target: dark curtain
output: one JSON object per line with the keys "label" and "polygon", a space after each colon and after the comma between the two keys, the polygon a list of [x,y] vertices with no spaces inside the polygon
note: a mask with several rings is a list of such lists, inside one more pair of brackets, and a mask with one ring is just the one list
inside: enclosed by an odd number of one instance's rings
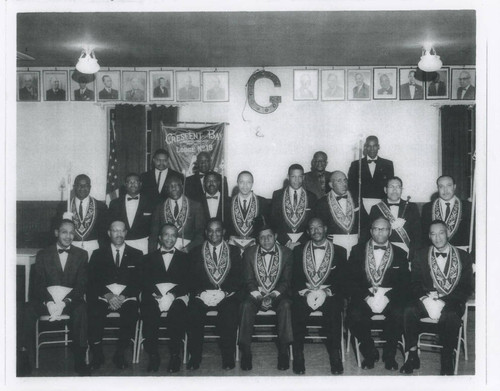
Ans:
{"label": "dark curtain", "polygon": [[173,126],[177,126],[178,116],[178,107],[170,106],[169,107],[160,105],[151,105],[152,130],[151,139],[151,153],[160,148],[165,148],[165,142],[164,138],[162,134],[162,125]]}
{"label": "dark curtain", "polygon": [[457,106],[441,106],[442,161],[442,173],[453,176],[456,180],[457,188],[456,195],[462,199],[468,199],[472,197],[471,193],[473,156],[475,147],[475,106],[455,105]]}

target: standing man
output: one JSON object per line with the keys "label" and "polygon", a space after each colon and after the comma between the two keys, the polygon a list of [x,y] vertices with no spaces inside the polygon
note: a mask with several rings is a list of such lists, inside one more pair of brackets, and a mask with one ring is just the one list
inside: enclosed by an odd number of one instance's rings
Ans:
{"label": "standing man", "polygon": [[111,201],[109,207],[109,218],[111,222],[118,220],[124,222],[126,226],[126,235],[125,240],[126,244],[139,250],[146,255],[148,251],[148,240],[150,233],[152,215],[154,208],[153,203],[146,194],[141,194],[142,183],[138,174],[134,173],[128,173],[125,179],[125,184],[126,194],[122,195],[118,198]]}
{"label": "standing man", "polygon": [[304,174],[304,170],[302,166],[298,164],[292,164],[288,170],[288,175],[289,185],[285,188],[274,191],[272,198],[271,211],[271,224],[280,244],[285,245],[292,250],[301,243],[305,243],[307,240],[306,230],[308,221],[312,215],[312,210],[315,206],[317,199],[315,195],[303,187]]}
{"label": "standing man", "polygon": [[328,184],[331,173],[325,170],[328,163],[328,158],[326,153],[321,151],[317,151],[313,156],[311,164],[311,171],[306,173],[304,177],[304,188],[309,191],[315,194],[318,200],[330,191]]}
{"label": "standing man", "polygon": [[441,351],[441,375],[454,375],[453,351],[457,344],[457,336],[465,309],[465,304],[472,291],[472,270],[471,261],[467,253],[450,244],[448,240],[448,227],[446,223],[440,220],[434,220],[430,225],[429,235],[432,245],[418,251],[412,265],[411,278],[412,303],[406,307],[404,314],[404,332],[406,344],[407,356],[406,361],[399,372],[408,374],[421,367],[417,351],[417,341],[419,329],[419,320],[428,317],[438,321],[437,327],[440,340],[443,347]]}
{"label": "standing man", "polygon": [[351,249],[359,240],[359,227],[361,227],[361,235],[363,235],[364,229],[368,219],[368,216],[363,206],[359,206],[356,199],[352,197],[348,189],[348,180],[344,173],[340,171],[335,171],[331,174],[329,184],[332,190],[324,197],[319,200],[314,211],[314,216],[321,218],[328,228],[328,234],[333,243],[344,248],[349,256]]}
{"label": "standing man", "polygon": [[93,253],[89,263],[89,279],[87,299],[89,307],[89,342],[92,355],[91,362],[91,369],[98,369],[104,362],[104,356],[102,348],[102,342],[106,317],[111,312],[118,312],[120,316],[118,321],[119,326],[117,347],[112,361],[119,370],[129,367],[125,357],[125,352],[133,337],[138,316],[138,299],[140,288],[139,268],[142,257],[142,252],[125,244],[127,230],[124,222],[116,220],[111,223],[108,232],[111,244],[97,250]]}
{"label": "standing man", "polygon": [[322,311],[323,330],[326,336],[326,345],[330,360],[331,374],[343,374],[343,367],[341,355],[342,333],[342,315],[344,308],[344,290],[343,286],[346,276],[345,271],[347,256],[345,249],[332,243],[327,240],[327,227],[320,218],[312,218],[308,225],[308,233],[311,238],[306,244],[295,248],[293,253],[294,259],[292,282],[293,301],[292,308],[292,325],[294,335],[293,350],[293,371],[297,374],[305,374],[304,343],[307,320],[312,311]]}
{"label": "standing man", "polygon": [[172,373],[180,371],[181,361],[182,341],[184,337],[186,326],[189,282],[189,266],[187,256],[184,252],[176,250],[175,245],[178,235],[178,231],[174,224],[166,223],[159,231],[160,248],[146,255],[143,259],[143,283],[141,305],[141,315],[143,322],[144,347],[149,356],[147,371],[158,372],[160,361],[158,349],[158,336],[161,316],[161,312],[167,312],[166,322],[169,341],[170,359],[168,371]]}
{"label": "standing man", "polygon": [[368,85],[364,82],[364,78],[362,74],[360,73],[356,73],[355,76],[355,81],[356,85],[353,89],[353,98],[356,99],[369,99],[370,97],[370,91]]}
{"label": "standing man", "polygon": [[467,251],[470,245],[471,203],[468,201],[462,201],[455,195],[456,189],[456,184],[454,178],[449,175],[442,175],[436,181],[438,189],[439,197],[432,202],[424,204],[422,211],[422,233],[423,243],[428,245],[430,244],[429,231],[431,221],[437,220],[441,220],[446,223],[448,230],[448,241],[453,245]]}
{"label": "standing man", "polygon": [[151,200],[153,200],[155,205],[165,200],[168,196],[166,185],[167,178],[176,177],[180,179],[182,184],[184,180],[184,176],[180,173],[168,167],[169,153],[164,149],[159,149],[155,151],[152,159],[154,168],[146,172],[141,174],[140,179],[142,183],[142,194],[146,195]]}
{"label": "standing man", "polygon": [[291,278],[293,263],[292,254],[290,250],[276,242],[276,235],[271,227],[263,224],[256,228],[258,244],[249,248],[245,251],[243,260],[244,268],[243,272],[246,297],[242,303],[239,333],[239,345],[242,351],[241,364],[241,370],[252,370],[252,362],[251,343],[256,314],[259,310],[264,311],[272,310],[276,312],[277,320],[278,344],[278,370],[287,370],[289,366],[289,346],[293,339],[291,319],[291,302],[289,298],[291,285]]}
{"label": "standing man", "polygon": [[212,218],[216,218],[222,221],[225,228],[226,222],[230,219],[229,212],[229,199],[222,196],[221,189],[220,175],[212,171],[208,171],[203,178],[203,183],[206,190],[201,201],[205,222]]}
{"label": "standing man", "polygon": [[[385,195],[384,189],[387,179],[394,176],[394,169],[393,162],[378,156],[378,152],[380,148],[378,137],[372,135],[367,137],[364,146],[364,156],[361,160],[361,195],[363,203],[367,212],[370,213],[371,207],[380,201]],[[359,189],[359,160],[356,160],[351,163],[348,173],[349,183],[349,189],[353,197],[358,201]]]}
{"label": "standing man", "polygon": [[118,90],[112,88],[112,80],[110,76],[108,75],[103,75],[102,77],[102,81],[104,85],[104,88],[100,91],[99,92],[99,99],[104,100],[117,100],[118,98]]}
{"label": "standing man", "polygon": [[408,259],[412,261],[416,249],[420,248],[421,236],[421,220],[417,205],[408,201],[403,201],[401,198],[403,187],[403,181],[398,177],[393,177],[388,179],[385,189],[386,197],[372,208],[370,215],[370,221],[373,221],[380,217],[384,217],[390,221],[392,232],[389,238],[391,243],[403,249],[407,254]]}
{"label": "standing man", "polygon": [[[32,269],[33,279],[32,294],[30,300],[25,309],[23,323],[23,330],[19,334],[20,339],[18,357],[18,370],[20,375],[28,375],[31,371],[29,352],[32,348],[36,320],[43,315],[50,315],[52,320],[58,320],[60,315],[69,315],[70,338],[74,355],[74,368],[77,374],[84,376],[90,375],[90,370],[85,361],[85,356],[87,348],[87,309],[84,297],[87,283],[88,275],[87,265],[88,261],[88,255],[86,251],[71,245],[75,234],[75,224],[70,220],[61,220],[54,232],[58,242],[38,252],[35,264]],[[49,291],[48,287],[60,289],[71,288],[70,292],[60,301]]]}
{"label": "standing man", "polygon": [[471,100],[475,99],[475,87],[471,83],[471,74],[467,71],[462,71],[459,76],[459,82],[460,86],[457,90],[457,98],[460,100]]}
{"label": "standing man", "polygon": [[372,369],[380,357],[371,335],[371,317],[375,314],[382,314],[387,318],[383,322],[383,337],[385,341],[382,358],[387,370],[398,370],[398,365],[395,359],[398,341],[403,332],[403,311],[408,295],[407,289],[410,279],[408,263],[405,252],[398,247],[392,245],[389,241],[391,230],[389,221],[382,216],[373,222],[371,228],[371,239],[365,244],[359,244],[353,248],[348,263],[349,270],[348,287],[350,294],[350,300],[347,311],[347,321],[352,333],[360,341],[360,350],[363,355],[362,369]]}
{"label": "standing man", "polygon": [[[222,176],[218,173],[212,171],[211,155],[207,152],[200,152],[197,156],[195,173],[193,175],[186,178],[185,191],[187,197],[193,200],[201,203],[205,197],[206,190],[204,186],[204,177],[209,172],[213,172],[218,178],[221,184],[222,182]],[[227,180],[224,176],[224,197],[228,197],[228,189]]]}
{"label": "standing man", "polygon": [[204,326],[206,322],[206,315],[208,311],[217,311],[216,324],[216,330],[219,335],[223,369],[233,369],[235,365],[236,344],[239,310],[243,285],[242,270],[242,263],[239,248],[229,245],[223,239],[225,232],[222,221],[216,218],[211,218],[208,222],[205,232],[207,240],[201,245],[193,249],[189,255],[191,268],[190,273],[191,289],[190,287],[191,298],[188,309],[188,351],[191,357],[186,368],[191,369],[198,369],[201,363],[202,355]]}
{"label": "standing man", "polygon": [[405,100],[424,100],[424,94],[423,87],[417,83],[415,77],[417,71],[411,70],[408,74],[408,82],[401,85],[400,88],[400,99]]}
{"label": "standing man", "polygon": [[84,77],[86,76],[81,76],[78,78],[79,88],[74,90],[74,97],[75,101],[94,101],[95,99],[95,92],[87,88],[88,80]]}

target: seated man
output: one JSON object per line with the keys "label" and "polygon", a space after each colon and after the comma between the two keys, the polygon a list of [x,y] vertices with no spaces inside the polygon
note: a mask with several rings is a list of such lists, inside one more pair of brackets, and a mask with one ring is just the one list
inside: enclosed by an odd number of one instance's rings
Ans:
{"label": "seated man", "polygon": [[187,366],[188,369],[198,369],[202,358],[203,334],[207,311],[217,311],[216,325],[217,333],[220,337],[220,344],[223,369],[233,369],[235,365],[235,354],[239,307],[241,302],[242,278],[242,263],[239,248],[229,245],[223,239],[225,232],[222,223],[219,219],[213,218],[208,221],[205,232],[207,240],[201,245],[193,249],[189,254],[190,266],[191,297],[188,309],[188,351],[191,356]]}
{"label": "seated man", "polygon": [[440,220],[434,220],[430,225],[429,235],[432,245],[418,251],[412,264],[411,279],[411,291],[413,301],[406,308],[404,314],[404,332],[406,344],[407,356],[405,363],[401,369],[401,373],[412,373],[414,369],[420,369],[420,362],[417,351],[417,342],[419,330],[419,320],[428,317],[438,321],[437,327],[440,340],[443,347],[441,351],[441,375],[454,375],[453,351],[457,344],[457,338],[466,302],[471,293],[472,279],[472,265],[468,254],[449,243],[448,238],[449,233],[447,224]]}
{"label": "seated man", "polygon": [[221,186],[220,175],[214,172],[210,171],[205,174],[203,179],[204,187],[206,191],[201,198],[201,204],[204,215],[204,220],[207,221],[212,218],[216,218],[222,221],[225,228],[226,222],[231,218],[228,216],[229,202],[228,198],[221,195]]}
{"label": "seated man", "polygon": [[348,283],[348,288],[351,297],[347,312],[347,321],[352,333],[360,342],[360,350],[363,355],[362,369],[374,369],[374,364],[379,358],[379,354],[374,344],[370,329],[371,317],[375,314],[381,314],[385,316],[383,328],[383,338],[385,342],[382,355],[386,370],[398,370],[398,365],[395,359],[398,341],[403,332],[403,310],[408,295],[407,290],[409,283],[409,269],[406,254],[403,250],[388,241],[391,233],[391,226],[387,219],[380,217],[373,222],[371,228],[371,239],[365,244],[359,244],[353,247],[348,263],[349,272]]}
{"label": "seated man", "polygon": [[161,246],[158,250],[151,252],[144,257],[142,261],[143,270],[142,279],[143,286],[141,303],[140,307],[143,324],[144,347],[149,356],[147,371],[158,372],[160,361],[158,349],[158,335],[160,323],[161,313],[166,312],[167,337],[169,337],[170,360],[168,368],[169,372],[179,372],[181,364],[182,340],[185,333],[187,312],[189,271],[187,256],[184,252],[176,250],[175,245],[178,235],[178,230],[174,224],[165,223],[159,231],[159,241]]}
{"label": "seated man", "polygon": [[342,331],[342,314],[344,307],[343,285],[346,277],[345,272],[345,266],[347,259],[346,250],[334,244],[327,240],[327,227],[320,218],[312,218],[309,222],[308,233],[312,240],[308,241],[304,246],[294,248],[294,263],[292,281],[292,290],[294,295],[292,307],[292,322],[294,335],[293,350],[293,373],[305,374],[305,363],[303,351],[307,320],[311,312],[318,310],[323,312],[323,329],[327,339],[326,346],[330,358],[331,374],[343,374],[343,367],[341,355]]}
{"label": "seated man", "polygon": [[243,262],[244,266],[243,274],[244,278],[246,297],[242,304],[239,334],[239,345],[242,351],[241,370],[252,370],[251,342],[256,313],[260,311],[276,310],[278,335],[278,370],[285,370],[289,368],[289,355],[288,348],[293,339],[291,320],[291,302],[289,298],[292,266],[292,254],[290,250],[276,242],[276,233],[268,226],[259,222],[260,226],[255,228],[258,244],[245,250]]}
{"label": "seated man", "polygon": [[124,221],[113,221],[110,226],[108,232],[112,244],[94,251],[89,263],[89,279],[87,299],[89,310],[89,342],[92,356],[91,361],[91,369],[98,369],[104,361],[102,346],[102,341],[106,316],[111,312],[116,312],[120,313],[117,349],[112,361],[119,370],[128,367],[124,353],[134,335],[136,323],[138,316],[138,301],[140,276],[139,271],[140,262],[142,258],[142,252],[124,243],[127,232]]}
{"label": "seated man", "polygon": [[[19,336],[20,337],[18,357],[19,363],[19,375],[25,375],[31,373],[28,351],[31,350],[34,336],[36,320],[43,315],[50,315],[51,320],[57,320],[61,315],[70,315],[71,319],[69,323],[70,335],[75,360],[74,369],[80,375],[90,375],[90,370],[85,361],[87,346],[87,310],[84,296],[87,283],[87,265],[88,257],[87,252],[71,245],[75,234],[75,224],[70,220],[62,220],[54,231],[58,242],[38,252],[32,271],[33,279],[32,297],[26,306],[23,321],[23,329]],[[64,292],[71,289],[66,295]],[[58,291],[54,293],[55,286]]]}

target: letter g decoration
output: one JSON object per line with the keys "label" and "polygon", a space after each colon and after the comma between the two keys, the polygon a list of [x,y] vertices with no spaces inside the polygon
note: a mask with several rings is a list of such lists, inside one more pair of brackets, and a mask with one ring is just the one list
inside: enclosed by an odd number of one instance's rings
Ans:
{"label": "letter g decoration", "polygon": [[274,112],[278,107],[281,102],[281,96],[270,96],[269,100],[272,104],[267,106],[262,106],[258,104],[255,100],[255,82],[261,78],[265,78],[270,79],[273,83],[275,87],[282,87],[279,78],[274,74],[265,70],[261,70],[256,72],[251,75],[248,81],[247,86],[247,97],[250,107],[255,111],[262,114],[268,114]]}

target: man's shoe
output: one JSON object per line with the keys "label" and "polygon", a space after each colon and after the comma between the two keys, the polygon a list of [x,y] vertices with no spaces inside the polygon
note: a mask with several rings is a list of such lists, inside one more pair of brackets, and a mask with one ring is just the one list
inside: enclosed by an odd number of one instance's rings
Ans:
{"label": "man's shoe", "polygon": [[[176,354],[172,355],[171,354],[170,361],[168,367],[168,371],[171,373],[175,373],[180,371],[181,363],[181,359],[180,355]],[[199,365],[198,363],[198,367],[199,369]]]}
{"label": "man's shoe", "polygon": [[419,359],[417,351],[413,351],[409,351],[408,353],[408,357],[403,365],[400,370],[400,373],[410,374],[413,373],[414,368],[415,369],[419,369],[420,367],[420,359]]}
{"label": "man's shoe", "polygon": [[453,352],[447,352],[443,350],[441,353],[441,370],[440,374],[446,376],[450,375],[454,375],[454,369]]}
{"label": "man's shoe", "polygon": [[338,374],[342,374],[344,370],[342,362],[340,350],[338,349],[332,349],[330,356],[331,375],[332,374],[336,375]]}
{"label": "man's shoe", "polygon": [[75,365],[74,368],[76,373],[80,376],[90,376],[91,374],[90,366],[85,363],[85,361],[80,360],[76,360],[78,361],[75,361]]}
{"label": "man's shoe", "polygon": [[28,351],[24,350],[22,351],[18,351],[17,356],[17,376],[19,377],[28,376],[30,375],[32,371],[32,367],[31,365],[29,356]]}
{"label": "man's shoe", "polygon": [[147,372],[158,372],[160,364],[160,357],[158,353],[154,353],[149,355],[149,360],[147,370]]}
{"label": "man's shoe", "polygon": [[187,364],[187,369],[190,370],[195,370],[199,369],[201,360],[192,356],[191,357]]}
{"label": "man's shoe", "polygon": [[222,352],[222,368],[226,370],[230,370],[235,368],[235,352],[231,351],[232,352]]}
{"label": "man's shoe", "polygon": [[280,351],[278,355],[278,360],[277,369],[280,370],[288,370],[290,366],[289,365],[290,360],[289,356],[288,349],[284,348],[286,349],[280,349]]}
{"label": "man's shoe", "polygon": [[305,374],[305,362],[303,350],[303,344],[298,344],[294,343],[293,348],[293,361],[292,368],[294,373],[297,374]]}
{"label": "man's shoe", "polygon": [[396,362],[394,357],[390,358],[386,358],[385,363],[385,369],[390,370],[398,370],[399,367],[397,362]]}
{"label": "man's shoe", "polygon": [[250,347],[245,346],[241,346],[242,355],[241,360],[240,366],[242,370],[252,370],[252,355]]}
{"label": "man's shoe", "polygon": [[128,367],[128,364],[125,359],[124,352],[122,351],[118,351],[114,354],[113,358],[113,362],[118,369],[124,369]]}
{"label": "man's shoe", "polygon": [[374,367],[375,362],[379,361],[380,357],[378,350],[374,347],[366,356],[362,362],[362,369],[373,369]]}
{"label": "man's shoe", "polygon": [[99,369],[104,362],[105,358],[103,353],[101,344],[96,344],[98,345],[93,345],[90,350],[91,350],[91,356],[90,367],[93,371]]}

